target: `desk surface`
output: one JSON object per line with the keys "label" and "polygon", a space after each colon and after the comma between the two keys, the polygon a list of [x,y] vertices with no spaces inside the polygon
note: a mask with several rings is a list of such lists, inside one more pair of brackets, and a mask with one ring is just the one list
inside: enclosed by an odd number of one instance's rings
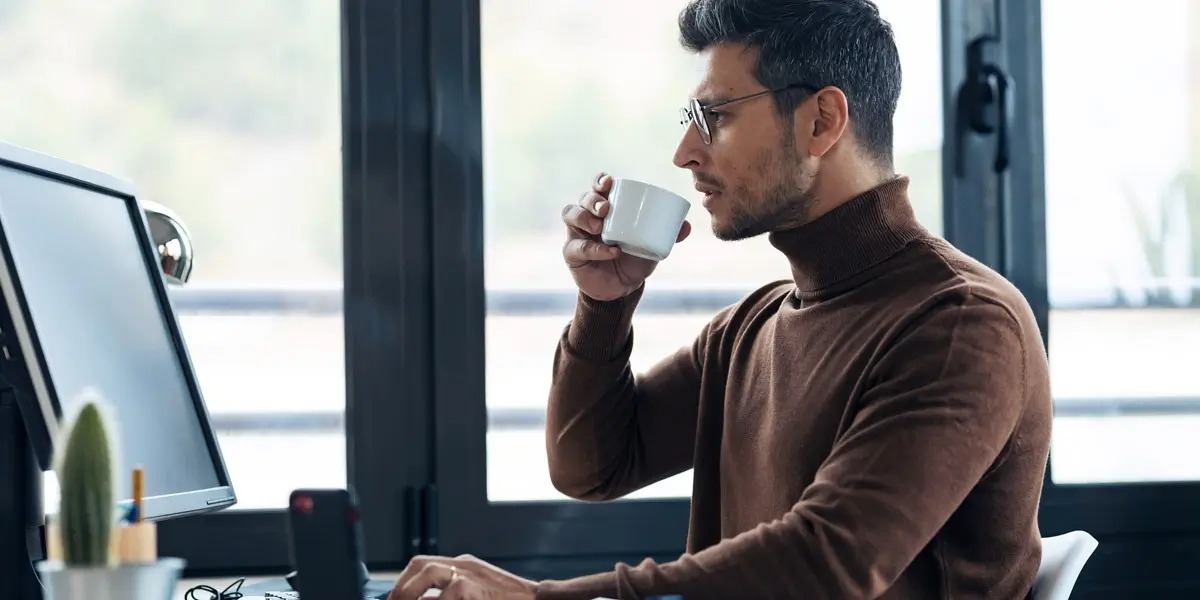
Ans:
{"label": "desk surface", "polygon": [[[250,596],[259,595],[267,591],[278,591],[287,589],[287,585],[280,575],[264,575],[262,576],[247,576],[241,589],[242,593]],[[219,591],[223,590],[240,577],[225,577],[223,578],[208,578],[186,579],[182,580],[177,584],[175,593],[172,600],[191,600],[186,598],[187,591],[198,585],[207,585]],[[366,591],[380,593],[390,590],[392,584],[399,573],[374,573]],[[207,599],[206,595],[200,594],[199,599]]]}
{"label": "desk surface", "polygon": [[[280,583],[286,588],[286,583],[278,576],[247,576],[242,589],[244,594],[249,596],[266,591],[280,591]],[[185,598],[187,591],[197,585],[207,585],[221,591],[238,578],[237,577],[224,578],[185,579],[180,581],[176,588],[176,592],[172,600],[191,600]],[[371,579],[372,586],[367,589],[368,594],[377,589],[381,592],[389,590],[399,573],[381,573]],[[604,598],[598,598],[595,600],[611,600]],[[201,594],[202,599],[207,597]]]}

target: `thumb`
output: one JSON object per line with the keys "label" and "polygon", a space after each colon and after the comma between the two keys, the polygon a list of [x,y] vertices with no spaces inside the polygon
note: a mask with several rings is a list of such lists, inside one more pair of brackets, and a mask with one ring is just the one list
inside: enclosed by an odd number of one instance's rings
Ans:
{"label": "thumb", "polygon": [[676,240],[677,243],[682,241],[686,239],[690,234],[692,230],[692,226],[689,222],[685,220],[682,224]]}

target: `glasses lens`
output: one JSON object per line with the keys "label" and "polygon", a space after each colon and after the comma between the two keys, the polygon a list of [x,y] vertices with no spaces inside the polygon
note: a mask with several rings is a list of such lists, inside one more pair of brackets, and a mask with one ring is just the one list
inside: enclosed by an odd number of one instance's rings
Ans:
{"label": "glasses lens", "polygon": [[703,108],[698,100],[693,100],[691,104],[691,112],[693,116],[693,121],[701,137],[702,141],[706,144],[711,144],[711,132],[707,118],[707,113]]}

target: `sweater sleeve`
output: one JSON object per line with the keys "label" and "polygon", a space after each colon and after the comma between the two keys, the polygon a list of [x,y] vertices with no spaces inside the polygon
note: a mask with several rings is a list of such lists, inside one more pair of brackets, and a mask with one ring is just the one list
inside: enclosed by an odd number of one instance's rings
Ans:
{"label": "sweater sleeve", "polygon": [[635,568],[619,564],[614,572],[539,584],[538,600],[581,599],[599,596],[638,599],[654,594],[681,594],[689,600],[728,598],[875,598],[885,592],[937,533],[985,473],[1002,462],[1025,405],[1026,361],[1033,345],[1007,308],[969,296],[930,310],[894,342],[872,369],[856,416],[797,503],[782,517],[670,563],[658,564],[648,559]]}
{"label": "sweater sleeve", "polygon": [[617,498],[692,467],[698,410],[704,333],[694,343],[661,361],[638,378],[632,374],[629,359],[633,345],[632,316],[642,293],[641,288],[621,300],[601,302],[580,294],[573,320],[564,333],[556,353],[547,414],[546,442],[551,479],[557,489],[572,498],[596,501]]}

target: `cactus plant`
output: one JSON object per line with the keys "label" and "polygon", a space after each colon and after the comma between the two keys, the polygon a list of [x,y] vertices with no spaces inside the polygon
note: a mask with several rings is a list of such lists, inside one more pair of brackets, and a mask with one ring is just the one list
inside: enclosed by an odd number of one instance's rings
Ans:
{"label": "cactus plant", "polygon": [[114,453],[110,445],[110,432],[98,398],[83,397],[79,411],[64,433],[63,441],[55,448],[58,459],[56,468],[61,494],[58,524],[64,562],[67,566],[82,567],[106,567],[110,560],[110,544],[114,523]]}

